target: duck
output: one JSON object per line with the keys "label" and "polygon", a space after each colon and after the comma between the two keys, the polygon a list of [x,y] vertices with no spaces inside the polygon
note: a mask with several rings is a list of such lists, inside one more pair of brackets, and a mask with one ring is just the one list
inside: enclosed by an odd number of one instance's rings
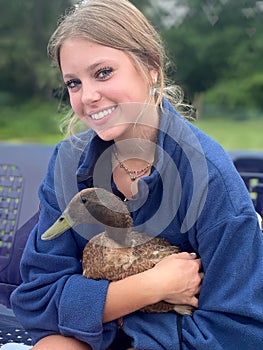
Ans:
{"label": "duck", "polygon": [[[42,240],[50,240],[56,238],[69,229],[81,224],[99,224],[103,226],[104,231],[96,235],[89,240],[83,250],[82,259],[83,277],[97,280],[104,279],[111,281],[117,281],[152,268],[161,260],[167,256],[172,254],[176,254],[180,252],[179,246],[171,245],[166,239],[159,237],[153,237],[145,233],[138,232],[133,229],[133,221],[126,204],[116,195],[103,188],[94,187],[84,189],[77,193],[71,200],[62,214],[53,225],[44,232],[41,236]],[[189,305],[177,304],[176,305],[163,301],[144,307],[140,311],[149,313],[174,312],[183,315],[192,315],[195,308]]]}

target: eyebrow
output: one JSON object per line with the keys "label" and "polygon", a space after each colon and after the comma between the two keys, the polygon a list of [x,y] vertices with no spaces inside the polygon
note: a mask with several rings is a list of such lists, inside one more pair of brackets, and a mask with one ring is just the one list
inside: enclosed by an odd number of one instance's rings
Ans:
{"label": "eyebrow", "polygon": [[[106,64],[106,61],[109,61],[109,59],[104,59],[94,63],[87,68],[87,71],[92,71],[96,70],[99,66]],[[71,78],[75,76],[75,74],[68,73],[64,75],[63,74],[63,78]]]}

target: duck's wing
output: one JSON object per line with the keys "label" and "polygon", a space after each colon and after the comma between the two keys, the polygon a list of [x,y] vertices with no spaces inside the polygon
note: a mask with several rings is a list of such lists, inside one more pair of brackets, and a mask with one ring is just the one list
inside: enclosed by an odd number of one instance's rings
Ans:
{"label": "duck's wing", "polygon": [[141,256],[144,260],[150,260],[152,267],[165,257],[170,255],[179,253],[180,251],[179,247],[175,246],[173,246],[167,241],[162,238],[158,238],[156,237],[143,244],[135,246],[133,254],[139,257]]}
{"label": "duck's wing", "polygon": [[141,244],[137,244],[138,240],[133,242],[133,246],[124,248],[116,246],[115,242],[112,242],[109,238],[104,235],[100,235],[88,242],[83,252],[83,274],[86,278],[99,279],[106,279],[111,281],[115,281],[142,272],[151,268],[158,262],[165,257],[171,254],[180,252],[179,251],[178,247],[172,246],[166,241],[161,238],[156,238],[149,240],[145,243]]}
{"label": "duck's wing", "polygon": [[86,278],[99,279],[106,279],[112,281],[116,281],[122,279],[126,277],[143,271],[152,267],[154,265],[149,261],[147,261],[147,266],[145,266],[145,261],[143,265],[139,265],[142,259],[134,253],[134,248],[119,248],[100,245],[93,242],[89,242],[86,246],[83,252],[83,259],[82,263],[83,267],[83,274]]}

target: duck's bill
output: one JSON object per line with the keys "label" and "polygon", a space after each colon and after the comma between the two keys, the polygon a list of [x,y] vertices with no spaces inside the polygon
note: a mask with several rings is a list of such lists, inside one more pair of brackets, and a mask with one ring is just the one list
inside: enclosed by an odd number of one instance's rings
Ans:
{"label": "duck's bill", "polygon": [[63,215],[59,217],[59,218],[51,227],[42,234],[41,239],[44,240],[51,240],[58,237],[59,236],[72,227],[72,225],[68,219],[67,216]]}

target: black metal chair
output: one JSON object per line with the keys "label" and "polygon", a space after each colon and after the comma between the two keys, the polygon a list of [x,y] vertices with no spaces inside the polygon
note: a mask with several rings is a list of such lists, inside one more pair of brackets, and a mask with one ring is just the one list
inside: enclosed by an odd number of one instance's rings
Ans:
{"label": "black metal chair", "polygon": [[236,152],[230,152],[233,162],[245,183],[248,190],[250,194],[256,210],[263,218],[263,152]]}
{"label": "black metal chair", "polygon": [[15,288],[21,283],[21,279],[19,266],[23,250],[30,232],[37,221],[39,201],[38,200],[38,188],[42,179],[44,178],[48,162],[52,152],[53,146],[42,145],[38,144],[16,144],[0,143],[0,346],[9,342],[18,342],[30,345],[31,339],[16,319],[10,307],[10,295]]}

